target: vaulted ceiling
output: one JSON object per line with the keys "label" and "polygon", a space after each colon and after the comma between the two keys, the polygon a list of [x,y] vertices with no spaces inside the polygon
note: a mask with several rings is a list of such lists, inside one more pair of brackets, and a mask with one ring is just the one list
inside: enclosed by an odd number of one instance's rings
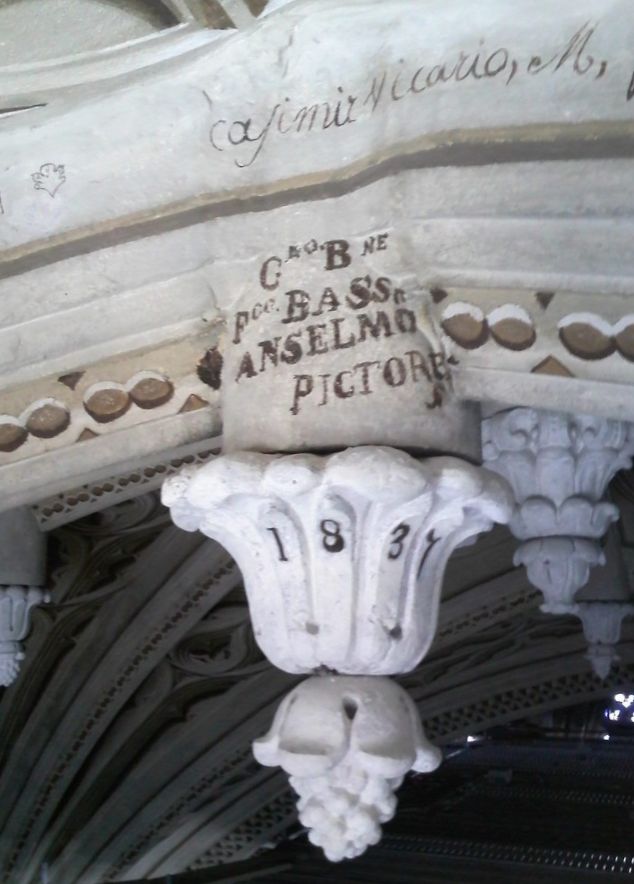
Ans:
{"label": "vaulted ceiling", "polygon": [[[37,610],[20,679],[3,696],[0,705],[1,826],[0,861],[7,882],[38,884],[43,866],[54,884],[84,884],[172,874],[245,857],[296,827],[294,806],[286,779],[276,771],[256,765],[249,743],[267,730],[278,701],[295,679],[272,668],[254,643],[239,570],[215,543],[173,528],[153,492],[52,531],[55,567],[51,577],[52,603]],[[539,614],[539,595],[512,561],[515,542],[503,528],[456,552],[445,579],[438,634],[431,653],[419,669],[401,679],[415,699],[429,737],[441,746],[497,725],[605,696],[634,679],[634,629],[626,624],[620,648],[621,662],[605,683],[597,679],[584,656],[585,642],[578,619]]]}

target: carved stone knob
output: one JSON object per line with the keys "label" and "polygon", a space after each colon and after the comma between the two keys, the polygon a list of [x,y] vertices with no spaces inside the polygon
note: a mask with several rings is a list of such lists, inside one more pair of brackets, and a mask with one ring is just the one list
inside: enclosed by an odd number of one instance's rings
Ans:
{"label": "carved stone knob", "polygon": [[243,572],[256,639],[266,655],[276,667],[291,672],[333,671],[338,673],[383,675],[408,671],[425,655],[434,637],[443,573],[450,554],[465,539],[511,517],[511,494],[505,482],[487,471],[454,458],[441,457],[418,461],[397,449],[361,446],[325,458],[307,454],[279,456],[253,453],[231,454],[167,480],[163,487],[163,502],[170,507],[174,522],[186,530],[199,530],[227,547]]}
{"label": "carved stone knob", "polygon": [[381,824],[392,818],[396,809],[395,791],[408,771],[431,772],[440,764],[442,753],[426,740],[414,702],[401,687],[383,677],[311,677],[294,689],[280,704],[269,735],[255,741],[253,748],[256,759],[264,765],[282,767],[290,776],[290,782],[299,796],[298,805],[300,821],[310,830],[309,841],[323,849],[329,861],[356,857],[381,839]]}
{"label": "carved stone knob", "polygon": [[588,643],[588,649],[586,657],[591,663],[596,675],[602,679],[606,679],[613,665],[620,659],[616,649],[620,638],[623,619],[634,614],[634,605],[621,602],[581,602],[576,607],[576,612],[582,622],[585,637]]}

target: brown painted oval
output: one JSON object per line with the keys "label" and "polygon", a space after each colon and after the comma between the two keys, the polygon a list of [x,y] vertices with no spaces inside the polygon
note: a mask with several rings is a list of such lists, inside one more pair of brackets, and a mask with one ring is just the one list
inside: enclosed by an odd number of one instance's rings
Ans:
{"label": "brown painted oval", "polygon": [[124,391],[120,389],[112,387],[98,390],[92,394],[84,404],[85,409],[92,418],[101,423],[105,423],[113,421],[122,416],[127,411],[130,406],[131,402],[130,396]]}
{"label": "brown painted oval", "polygon": [[158,407],[164,404],[170,400],[174,391],[173,385],[167,380],[163,378],[153,378],[151,377],[140,380],[134,385],[130,391],[130,395],[134,403],[139,407],[145,409],[150,409]]}
{"label": "brown painted oval", "polygon": [[634,362],[634,322],[626,326],[615,336],[615,340],[616,346],[620,354],[627,360]]}
{"label": "brown painted oval", "polygon": [[41,438],[51,438],[60,434],[70,425],[70,415],[67,409],[60,405],[53,403],[46,403],[32,410],[27,420],[26,425],[27,430],[34,436]]}
{"label": "brown painted oval", "polygon": [[516,351],[521,351],[529,348],[535,343],[536,337],[535,331],[531,324],[515,318],[505,318],[490,326],[491,334],[496,343],[505,348]]}
{"label": "brown painted oval", "polygon": [[5,452],[12,452],[22,445],[26,440],[28,436],[27,430],[23,427],[17,424],[11,423],[4,423],[0,422],[0,451]]}
{"label": "brown painted oval", "polygon": [[559,329],[560,339],[567,350],[572,354],[582,359],[591,361],[604,359],[613,353],[616,347],[614,339],[589,323],[581,322],[573,322]]}
{"label": "brown painted oval", "polygon": [[479,319],[468,312],[456,314],[444,319],[441,324],[443,329],[448,336],[462,347],[469,350],[478,348],[484,344],[488,338],[489,334],[489,330],[486,318]]}

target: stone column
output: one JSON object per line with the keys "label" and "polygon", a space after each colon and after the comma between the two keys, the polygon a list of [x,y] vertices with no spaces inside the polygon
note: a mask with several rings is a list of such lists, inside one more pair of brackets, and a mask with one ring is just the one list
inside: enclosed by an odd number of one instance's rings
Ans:
{"label": "stone column", "polygon": [[30,613],[33,607],[49,600],[49,595],[43,588],[46,581],[46,538],[39,528],[29,508],[0,513],[0,685],[8,686],[16,679],[24,654],[22,644],[30,629]]}

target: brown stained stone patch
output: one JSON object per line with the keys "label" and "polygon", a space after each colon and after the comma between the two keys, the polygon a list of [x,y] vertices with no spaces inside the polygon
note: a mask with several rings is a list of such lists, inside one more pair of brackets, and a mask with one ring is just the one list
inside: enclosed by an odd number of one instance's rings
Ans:
{"label": "brown stained stone patch", "polygon": [[31,412],[26,423],[27,430],[33,435],[39,438],[51,438],[60,434],[70,425],[70,415],[67,409],[60,405],[52,403],[46,403]]}
{"label": "brown stained stone patch", "polygon": [[579,358],[586,360],[601,360],[612,354],[615,350],[616,346],[614,339],[589,323],[581,322],[573,322],[559,329],[559,337],[563,344],[570,353]]}
{"label": "brown stained stone patch", "polygon": [[173,384],[164,378],[144,378],[136,383],[130,391],[130,395],[134,403],[141,408],[146,409],[152,409],[161,406],[170,400],[174,392]]}
{"label": "brown stained stone patch", "polygon": [[268,5],[268,0],[246,0],[247,5],[252,14],[257,17],[264,9]]}
{"label": "brown stained stone patch", "polygon": [[550,375],[564,377],[574,377],[573,373],[556,358],[552,356],[549,356],[540,362],[532,369],[532,373]]}
{"label": "brown stained stone patch", "polygon": [[62,383],[70,389],[74,391],[78,383],[84,375],[84,371],[77,371],[79,372],[74,372],[63,375],[58,378],[58,382]]}
{"label": "brown stained stone patch", "polygon": [[117,388],[106,388],[94,392],[85,403],[84,407],[88,414],[100,423],[105,423],[113,421],[125,414],[130,406],[132,400],[126,392]]}
{"label": "brown stained stone patch", "polygon": [[78,437],[76,441],[81,442],[88,441],[95,438],[98,438],[98,434],[94,433],[91,429],[85,428]]}
{"label": "brown stained stone patch", "polygon": [[2,423],[0,420],[0,451],[5,452],[12,452],[22,445],[26,441],[28,434],[25,428],[17,424],[11,423]]}
{"label": "brown stained stone patch", "polygon": [[192,393],[187,399],[179,411],[181,414],[197,410],[205,407],[209,405],[207,401]]}
{"label": "brown stained stone patch", "polygon": [[216,346],[207,351],[199,361],[197,367],[197,375],[201,381],[216,390],[220,389],[223,364],[223,355]]}
{"label": "brown stained stone patch", "polygon": [[449,337],[462,347],[469,350],[478,348],[484,344],[488,338],[489,330],[486,320],[480,320],[466,313],[453,316],[444,320],[441,324],[443,329]]}
{"label": "brown stained stone patch", "polygon": [[501,346],[516,351],[524,350],[530,347],[535,343],[536,335],[533,326],[521,320],[513,318],[508,318],[499,321],[495,324],[490,326],[493,339]]}
{"label": "brown stained stone patch", "polygon": [[535,296],[542,309],[546,310],[555,296],[555,292],[541,291],[536,292]]}
{"label": "brown stained stone patch", "polygon": [[633,324],[626,327],[616,335],[615,340],[616,346],[620,354],[626,359],[630,361],[634,361],[634,324]]}
{"label": "brown stained stone patch", "polygon": [[436,305],[441,302],[448,297],[448,292],[444,289],[440,287],[435,287],[430,289],[430,293],[433,301]]}

